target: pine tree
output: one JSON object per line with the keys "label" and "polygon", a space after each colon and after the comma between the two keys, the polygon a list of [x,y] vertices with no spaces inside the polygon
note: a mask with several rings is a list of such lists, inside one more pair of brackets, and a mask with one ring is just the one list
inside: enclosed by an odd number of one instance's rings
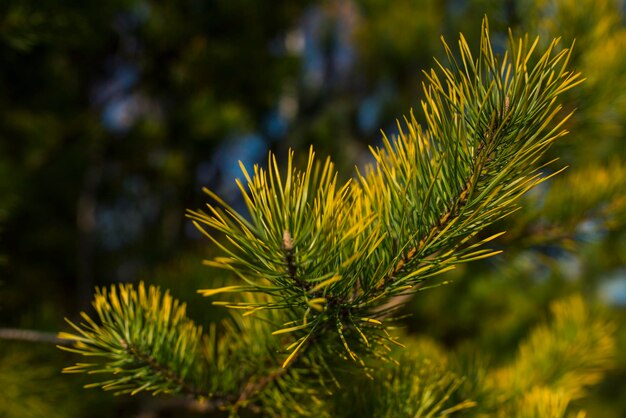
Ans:
{"label": "pine tree", "polygon": [[506,52],[495,54],[485,20],[476,54],[461,34],[456,51],[444,42],[448,62],[425,74],[423,112],[425,127],[419,125],[412,113],[398,124],[398,134],[372,150],[373,163],[343,184],[330,159],[319,160],[312,149],[301,170],[295,155],[290,152],[285,172],[271,153],[266,167],[255,166],[251,173],[242,165],[244,181],[237,181],[248,211],[242,215],[209,189],[210,202],[204,211],[188,211],[188,217],[223,253],[204,264],[230,272],[237,280],[223,287],[198,290],[216,305],[233,309],[232,317],[204,328],[186,316],[186,305],[154,286],[127,284],[98,289],[94,301],[95,315],[82,314],[82,323],[69,322],[75,331],[59,335],[73,344],[67,349],[90,358],[64,370],[103,376],[89,385],[122,394],[170,394],[183,400],[187,407],[202,411],[226,410],[234,416],[245,410],[272,416],[401,416],[434,417],[455,414],[473,416],[565,417],[571,402],[579,398],[611,367],[614,352],[613,323],[577,296],[553,303],[551,320],[537,327],[521,342],[516,358],[494,367],[479,353],[452,352],[431,341],[408,338],[395,326],[407,300],[443,283],[437,276],[468,263],[494,256],[502,251],[488,248],[489,242],[502,241],[501,219],[515,217],[522,195],[561,171],[546,155],[551,145],[566,133],[562,126],[572,114],[562,111],[561,96],[582,82],[581,75],[567,68],[572,52],[555,40],[542,47],[539,39],[510,37]]}

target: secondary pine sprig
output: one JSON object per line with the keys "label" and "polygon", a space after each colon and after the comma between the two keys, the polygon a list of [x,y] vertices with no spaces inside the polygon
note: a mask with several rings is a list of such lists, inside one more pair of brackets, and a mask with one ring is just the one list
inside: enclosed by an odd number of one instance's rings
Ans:
{"label": "secondary pine sprig", "polygon": [[89,385],[121,393],[135,394],[141,391],[151,391],[155,393],[179,393],[199,397],[207,393],[201,389],[201,377],[206,374],[206,364],[202,355],[202,329],[187,318],[185,305],[176,300],[167,292],[163,294],[159,289],[151,286],[147,290],[142,282],[136,289],[131,285],[121,285],[97,291],[93,304],[97,314],[97,321],[83,312],[83,322],[78,324],[68,321],[77,333],[61,333],[59,337],[75,341],[74,346],[60,348],[90,357],[105,357],[106,362],[81,363],[63,370],[69,373],[109,373],[117,376],[111,379]]}

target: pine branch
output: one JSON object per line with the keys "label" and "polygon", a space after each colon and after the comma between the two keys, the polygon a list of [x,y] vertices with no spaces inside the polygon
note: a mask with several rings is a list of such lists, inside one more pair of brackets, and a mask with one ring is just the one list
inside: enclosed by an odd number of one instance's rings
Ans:
{"label": "pine branch", "polygon": [[[450,69],[437,62],[439,69],[427,73],[426,100],[422,105],[427,125],[423,130],[412,115],[393,142],[384,136],[384,148],[372,150],[376,163],[355,180],[338,187],[337,176],[330,161],[320,164],[311,150],[305,170],[300,171],[293,165],[293,154],[289,155],[286,172],[283,176],[274,157],[270,155],[267,170],[255,165],[252,176],[242,167],[247,186],[238,181],[250,218],[236,212],[214,193],[206,191],[216,204],[208,204],[208,213],[189,211],[195,225],[226,254],[204,264],[233,271],[246,284],[199,291],[207,297],[226,292],[260,292],[273,296],[269,301],[236,303],[218,301],[213,303],[256,312],[268,309],[285,309],[297,315],[274,333],[294,335],[286,365],[313,338],[322,334],[333,335],[336,343],[328,346],[329,355],[342,345],[348,358],[361,363],[358,353],[380,355],[379,348],[395,342],[380,319],[386,318],[400,305],[389,302],[399,296],[427,289],[423,282],[460,264],[501,253],[483,247],[503,233],[498,233],[476,240],[477,235],[490,225],[517,210],[517,200],[531,188],[551,177],[540,172],[542,156],[554,141],[566,133],[561,128],[568,116],[561,116],[558,96],[581,82],[579,74],[567,71],[569,50],[558,50],[554,40],[541,56],[534,55],[538,40],[510,38],[509,49],[502,58],[494,55],[486,21],[483,25],[479,56],[474,57],[462,35],[459,42],[459,62],[444,41]],[[215,233],[224,234],[225,242],[216,238]]]}
{"label": "pine branch", "polygon": [[[465,242],[481,229],[494,222],[496,216],[503,217],[515,209],[514,201],[527,190],[542,181],[540,177],[531,175],[532,164],[525,162],[516,167],[514,154],[536,154],[535,161],[558,135],[554,128],[549,132],[545,141],[533,142],[540,130],[531,129],[537,121],[514,123],[518,111],[506,90],[498,92],[498,75],[490,73],[508,73],[506,59],[501,66],[502,70],[489,70],[487,77],[488,85],[483,92],[464,91],[470,87],[462,85],[471,77],[459,72],[462,80],[456,80],[452,72],[444,72],[450,92],[446,92],[434,72],[429,75],[433,87],[426,90],[429,103],[424,105],[430,130],[423,134],[414,119],[407,123],[410,133],[404,134],[401,129],[399,141],[392,145],[387,140],[384,150],[376,151],[378,166],[377,171],[361,179],[375,195],[369,200],[375,205],[373,211],[387,213],[383,219],[391,221],[385,227],[389,233],[401,234],[404,228],[409,234],[395,239],[402,241],[401,248],[412,247],[408,252],[400,257],[387,276],[395,276],[404,268],[409,276],[416,271],[424,272],[425,265],[419,264],[425,260],[436,270],[444,266],[446,261],[427,259],[446,247],[459,248],[458,241]],[[474,100],[478,117],[464,123],[473,124],[465,127],[469,135],[480,138],[473,146],[457,132],[460,128],[447,120],[455,120],[455,116],[448,118],[440,117],[441,113],[466,113],[459,105]],[[422,203],[420,220],[411,219],[414,208],[405,203],[407,193],[415,203]],[[490,48],[482,47],[485,66],[496,69],[499,65],[494,61]],[[504,98],[501,110],[488,110],[491,93]],[[469,173],[458,168],[458,161],[469,161],[473,148],[478,150],[471,158],[475,161],[465,166],[475,168]],[[442,211],[440,203],[428,206],[436,192],[440,194],[435,202],[453,202]],[[465,260],[495,254],[481,251],[470,254]],[[416,229],[422,237],[417,245],[411,246]],[[424,230],[425,218],[436,219],[428,230]],[[386,192],[390,197],[377,196],[385,184],[389,185]],[[470,51],[462,38],[460,43],[462,51]],[[563,57],[562,52],[555,57],[552,66]],[[551,120],[555,113],[546,111],[547,121]],[[526,143],[521,139],[526,132],[531,141]],[[424,170],[422,177],[415,177],[414,171]],[[448,185],[464,184],[456,191]],[[549,51],[539,60],[548,62]],[[538,89],[529,80],[527,89]],[[479,70],[474,70],[481,81],[484,76]],[[507,151],[505,147],[518,148],[516,152]],[[488,37],[484,36],[483,44],[488,46]],[[409,164],[417,165],[417,170],[412,171]],[[472,63],[472,68],[481,67],[479,63]],[[469,55],[463,62],[473,62]],[[415,149],[411,146],[412,140],[417,142]],[[546,126],[546,121],[539,121],[540,126]],[[442,110],[441,102],[449,108]],[[408,223],[414,227],[401,228]],[[506,186],[510,182],[518,188]],[[459,142],[448,139],[457,137]],[[464,108],[471,108],[471,104],[466,104]],[[453,257],[446,253],[448,261]],[[402,208],[399,214],[396,207]]]}
{"label": "pine branch", "polygon": [[[542,55],[534,55],[538,40],[510,38],[509,49],[502,58],[494,54],[485,20],[478,57],[474,57],[462,35],[459,41],[459,53],[455,55],[444,41],[449,63],[426,74],[424,113],[426,123],[423,129],[411,114],[392,141],[385,136],[382,149],[371,149],[376,163],[343,185],[329,158],[320,163],[311,149],[304,170],[296,167],[293,153],[289,154],[286,171],[281,171],[275,157],[270,154],[267,169],[255,165],[251,174],[241,165],[245,181],[237,181],[249,214],[239,214],[214,193],[205,189],[212,201],[205,211],[188,211],[194,223],[224,254],[204,264],[233,272],[242,284],[198,291],[205,296],[232,293],[255,293],[261,296],[212,303],[245,311],[243,318],[225,326],[226,332],[219,339],[213,326],[207,335],[185,315],[185,306],[155,288],[124,286],[98,291],[94,304],[100,321],[83,314],[84,324],[72,325],[78,334],[64,334],[76,343],[69,351],[102,358],[102,362],[81,364],[65,369],[69,372],[101,372],[113,374],[112,379],[91,385],[133,394],[144,390],[186,395],[204,402],[208,409],[255,407],[254,401],[271,399],[296,405],[300,394],[316,399],[317,393],[311,386],[297,395],[288,386],[301,383],[302,376],[316,376],[323,389],[327,380],[337,381],[328,362],[339,357],[356,363],[371,373],[364,359],[389,359],[390,344],[399,344],[390,331],[391,315],[407,295],[439,284],[425,285],[429,279],[465,263],[499,254],[484,247],[503,233],[477,238],[488,227],[517,210],[520,197],[552,175],[544,174],[543,156],[553,142],[566,133],[562,127],[568,116],[562,116],[558,96],[580,83],[580,75],[566,70],[570,52],[553,41]],[[442,408],[461,381],[444,372],[431,385],[404,387],[431,415],[457,410]],[[248,320],[261,315],[266,322]],[[436,388],[440,397],[430,397]]]}
{"label": "pine branch", "polygon": [[[64,372],[109,374],[111,378],[101,382],[91,383],[86,387],[100,387],[120,393],[136,394],[141,391],[163,392],[182,396],[188,409],[199,411],[238,409],[242,407],[254,408],[260,392],[286,376],[292,369],[276,368],[273,355],[278,349],[274,344],[268,325],[258,320],[252,321],[242,319],[224,322],[224,333],[218,337],[214,323],[206,334],[185,316],[185,306],[153,286],[147,288],[141,283],[135,288],[131,285],[120,285],[98,290],[93,304],[99,317],[97,321],[82,313],[85,322],[78,325],[68,321],[77,334],[60,333],[64,341],[71,343],[61,349],[100,360],[67,367]],[[295,356],[291,356],[290,365],[297,364]],[[261,365],[265,362],[271,365],[266,371]],[[268,317],[268,321],[275,323],[275,318]]]}

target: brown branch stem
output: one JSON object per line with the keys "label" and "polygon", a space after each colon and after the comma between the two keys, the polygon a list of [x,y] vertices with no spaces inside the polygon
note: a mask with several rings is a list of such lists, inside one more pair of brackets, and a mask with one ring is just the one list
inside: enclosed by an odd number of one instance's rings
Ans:
{"label": "brown branch stem", "polygon": [[395,265],[391,272],[381,279],[376,288],[378,290],[384,289],[401,271],[404,267],[422,251],[427,243],[448,225],[448,223],[467,202],[469,197],[470,192],[475,176],[473,175],[462,190],[459,196],[450,207],[439,219],[437,223],[430,230],[426,236],[419,241],[417,245],[411,248]]}
{"label": "brown branch stem", "polygon": [[242,405],[248,400],[255,394],[261,391],[271,383],[279,378],[285,374],[288,370],[288,368],[277,368],[268,374],[257,379],[251,378],[244,386],[237,400],[236,404]]}
{"label": "brown branch stem", "polygon": [[414,246],[398,261],[390,272],[381,279],[376,287],[376,291],[380,292],[388,286],[409,262],[422,252],[427,243],[431,241],[435,236],[447,227],[449,223],[468,202],[470,195],[486,164],[492,160],[492,156],[485,152],[493,142],[494,135],[492,134],[493,122],[485,135],[476,148],[476,152],[473,158],[473,168],[472,173],[457,197],[451,204],[447,211],[441,215],[438,221],[420,241]]}
{"label": "brown branch stem", "polygon": [[286,373],[288,369],[282,368],[278,368],[264,376],[251,378],[244,384],[239,396],[235,395],[214,393],[208,393],[199,389],[194,385],[186,381],[175,372],[159,363],[156,359],[134,347],[127,344],[127,352],[138,360],[148,365],[152,371],[177,385],[182,388],[182,393],[189,397],[175,404],[180,405],[191,411],[200,412],[209,412],[217,410],[223,410],[230,406],[238,407],[244,405],[250,398]]}

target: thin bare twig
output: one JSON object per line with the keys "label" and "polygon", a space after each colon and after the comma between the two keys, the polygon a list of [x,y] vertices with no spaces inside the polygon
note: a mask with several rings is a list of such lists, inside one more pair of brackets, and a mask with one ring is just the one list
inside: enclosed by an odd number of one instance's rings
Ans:
{"label": "thin bare twig", "polygon": [[5,328],[0,328],[0,339],[9,340],[42,343],[47,343],[65,346],[70,346],[73,342],[72,340],[59,338],[56,333],[38,331],[25,329]]}

